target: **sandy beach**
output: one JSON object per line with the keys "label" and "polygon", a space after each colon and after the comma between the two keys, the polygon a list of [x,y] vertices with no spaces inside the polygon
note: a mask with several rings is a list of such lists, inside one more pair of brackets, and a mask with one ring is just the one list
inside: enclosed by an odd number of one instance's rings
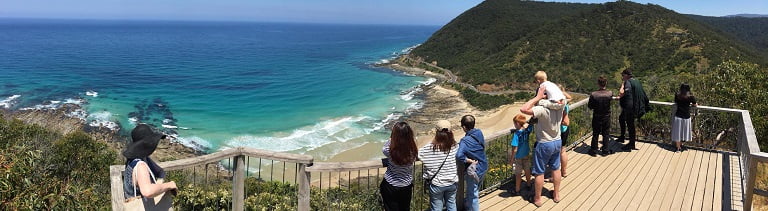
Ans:
{"label": "sandy beach", "polygon": [[[477,120],[476,127],[482,130],[487,138],[493,134],[507,133],[513,126],[512,120],[515,115],[519,113],[519,109],[522,103],[511,104],[502,106],[498,108],[486,111],[481,111],[473,107],[465,100],[461,97],[459,92],[452,89],[446,88],[437,84],[426,87],[424,93],[425,103],[423,108],[403,119],[415,130],[417,146],[421,147],[429,143],[432,139],[434,135],[434,124],[439,120],[447,120],[452,123],[454,134],[457,141],[465,135],[460,126],[460,118],[464,115],[470,114],[475,116]],[[344,162],[379,159],[383,156],[381,152],[382,143],[368,143],[359,147],[344,151],[324,161],[331,162]]]}

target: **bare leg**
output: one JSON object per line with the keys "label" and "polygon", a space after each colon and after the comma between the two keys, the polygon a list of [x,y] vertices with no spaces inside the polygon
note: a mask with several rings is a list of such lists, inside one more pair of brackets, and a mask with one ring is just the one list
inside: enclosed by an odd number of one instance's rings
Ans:
{"label": "bare leg", "polygon": [[556,203],[560,201],[560,191],[561,175],[561,170],[557,170],[553,171],[553,182],[554,184],[553,201],[556,202]]}
{"label": "bare leg", "polygon": [[517,174],[516,177],[515,188],[515,192],[518,193],[520,192],[521,186],[522,176],[521,174]]}
{"label": "bare leg", "polygon": [[544,175],[542,174],[535,176],[535,185],[534,204],[537,206],[541,206],[542,204],[541,196],[542,194],[542,190],[544,182]]}
{"label": "bare leg", "polygon": [[562,147],[560,152],[561,160],[561,165],[562,177],[567,177],[566,169],[567,167],[567,163],[568,159],[566,149],[565,147]]}

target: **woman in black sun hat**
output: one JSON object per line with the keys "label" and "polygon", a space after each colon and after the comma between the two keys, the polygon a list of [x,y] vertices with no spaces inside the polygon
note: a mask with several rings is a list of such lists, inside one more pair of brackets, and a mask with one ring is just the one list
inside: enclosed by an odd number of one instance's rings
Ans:
{"label": "woman in black sun hat", "polygon": [[132,142],[126,146],[126,150],[122,153],[127,159],[123,177],[125,199],[127,199],[139,196],[142,198],[152,198],[166,192],[175,193],[177,188],[174,181],[164,183],[158,182],[157,178],[164,178],[165,172],[149,157],[156,149],[160,140],[166,138],[166,135],[156,132],[146,124],[139,124],[132,130],[131,134]]}

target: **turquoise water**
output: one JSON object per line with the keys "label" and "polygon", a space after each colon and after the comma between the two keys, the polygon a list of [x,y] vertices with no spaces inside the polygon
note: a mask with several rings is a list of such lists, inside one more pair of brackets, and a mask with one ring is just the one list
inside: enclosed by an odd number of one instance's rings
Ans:
{"label": "turquoise water", "polygon": [[[419,107],[420,99],[414,96],[417,86],[431,80],[426,78],[409,76],[387,69],[374,67],[373,63],[389,58],[425,40],[438,27],[418,26],[389,26],[253,23],[34,20],[0,19],[0,75],[0,106],[15,110],[54,108],[65,103],[80,103],[86,112],[71,114],[86,119],[95,126],[117,124],[124,134],[140,122],[152,124],[168,133],[177,134],[177,141],[209,152],[239,146],[298,153],[310,152],[323,157],[369,142],[383,142],[387,136],[384,124]],[[311,152],[322,146],[330,150]]]}

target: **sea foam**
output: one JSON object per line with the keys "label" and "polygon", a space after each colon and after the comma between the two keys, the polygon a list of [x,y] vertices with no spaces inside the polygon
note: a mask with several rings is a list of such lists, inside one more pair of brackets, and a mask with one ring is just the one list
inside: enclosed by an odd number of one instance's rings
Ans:
{"label": "sea foam", "polygon": [[0,101],[0,107],[6,108],[7,109],[11,107],[15,102],[15,100],[22,96],[20,95],[12,95],[4,100]]}

